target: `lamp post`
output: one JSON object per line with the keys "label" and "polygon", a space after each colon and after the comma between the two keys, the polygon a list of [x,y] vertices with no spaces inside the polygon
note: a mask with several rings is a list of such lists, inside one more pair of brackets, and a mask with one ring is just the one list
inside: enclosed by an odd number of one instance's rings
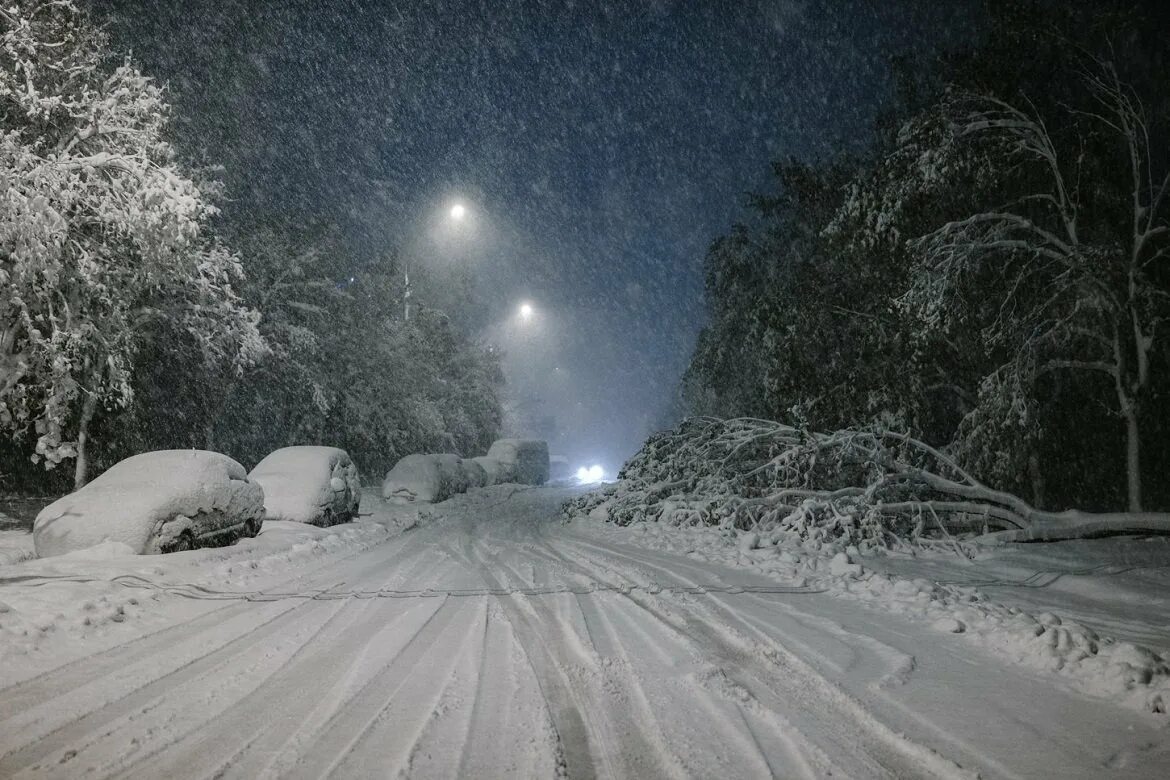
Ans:
{"label": "lamp post", "polygon": [[409,260],[404,258],[403,270],[404,268],[404,292],[403,296],[404,316],[404,322],[409,322],[410,314],[410,306],[411,290],[409,270]]}

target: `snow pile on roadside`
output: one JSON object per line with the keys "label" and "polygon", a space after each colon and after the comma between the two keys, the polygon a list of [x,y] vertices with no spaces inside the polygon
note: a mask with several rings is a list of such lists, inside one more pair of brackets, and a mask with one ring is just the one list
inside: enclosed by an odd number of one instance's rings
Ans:
{"label": "snow pile on roadside", "polygon": [[242,539],[236,546],[211,550],[205,560],[205,567],[214,564],[198,584],[225,589],[236,589],[270,577],[265,575],[299,572],[316,559],[347,552],[359,552],[384,542],[389,532],[387,526],[377,522],[362,521],[323,528],[287,521],[270,521],[265,523],[261,534],[254,539]]}
{"label": "snow pile on roadside", "polygon": [[[627,480],[569,501],[564,510],[569,520],[598,523],[593,529],[625,542],[686,555],[696,559],[749,569],[792,586],[816,588],[921,622],[941,632],[957,634],[1019,664],[1057,674],[1082,691],[1148,712],[1165,713],[1170,709],[1170,658],[1137,644],[1100,635],[1092,629],[1048,612],[1033,612],[992,602],[975,587],[939,584],[923,578],[904,578],[875,572],[861,562],[884,553],[881,549],[853,543],[817,526],[775,528],[766,532],[738,530],[729,524],[717,526],[677,523],[678,514],[689,515],[702,500],[692,498],[684,509],[674,508],[670,499],[647,500],[653,492]],[[717,507],[725,496],[714,496],[706,501]]]}
{"label": "snow pile on roadside", "polygon": [[[189,600],[166,592],[166,587],[201,588],[217,591],[242,591],[271,586],[306,573],[340,555],[356,553],[384,542],[391,531],[384,523],[365,521],[323,528],[293,522],[276,521],[265,523],[259,537],[242,539],[232,546],[144,557],[121,543],[109,542],[69,554],[0,567],[0,660],[47,650],[53,657],[70,652],[67,646],[97,640],[114,631],[146,631],[152,624],[173,618],[184,609],[200,611],[224,602]],[[128,578],[134,588],[118,583],[118,577]]]}
{"label": "snow pile on roadside", "polygon": [[0,530],[0,566],[17,563],[35,558],[35,549],[31,532],[23,530]]}

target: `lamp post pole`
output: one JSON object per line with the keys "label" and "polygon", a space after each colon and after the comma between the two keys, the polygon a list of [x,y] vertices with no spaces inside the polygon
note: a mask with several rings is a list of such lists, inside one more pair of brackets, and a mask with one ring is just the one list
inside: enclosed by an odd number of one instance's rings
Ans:
{"label": "lamp post pole", "polygon": [[411,289],[409,271],[409,261],[404,259],[404,293],[403,297],[404,315],[404,322],[409,322],[410,316],[410,307]]}

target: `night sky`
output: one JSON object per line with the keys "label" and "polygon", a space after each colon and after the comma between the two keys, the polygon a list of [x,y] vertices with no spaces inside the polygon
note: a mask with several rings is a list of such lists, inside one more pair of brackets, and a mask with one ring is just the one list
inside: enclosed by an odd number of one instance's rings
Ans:
{"label": "night sky", "polygon": [[[488,312],[481,335],[504,348],[511,393],[540,400],[562,431],[552,450],[615,468],[665,416],[703,318],[701,267],[706,246],[743,214],[744,193],[766,189],[772,159],[824,159],[868,148],[875,116],[893,97],[889,57],[906,51],[924,55],[963,38],[972,28],[966,2],[775,0],[760,2],[416,2],[185,0],[95,0],[91,5],[145,70],[169,85],[180,143],[187,153],[224,165],[228,218],[260,222],[268,215],[334,221],[357,256],[375,260],[397,246],[426,263],[463,263],[472,268]],[[443,209],[458,197],[474,216],[456,237],[443,234]],[[516,305],[531,299],[538,314],[525,326],[515,318]]]}

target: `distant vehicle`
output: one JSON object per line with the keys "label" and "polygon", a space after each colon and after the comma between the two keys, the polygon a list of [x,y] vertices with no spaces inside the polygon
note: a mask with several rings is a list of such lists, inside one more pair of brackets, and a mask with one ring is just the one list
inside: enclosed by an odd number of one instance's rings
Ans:
{"label": "distant vehicle", "polygon": [[358,471],[345,450],[326,446],[292,446],[276,450],[267,456],[250,472],[249,478],[264,488],[265,519],[291,521],[324,526],[350,521],[357,516],[360,499],[360,481]]}
{"label": "distant vehicle", "polygon": [[198,450],[170,450],[142,453],[119,462],[79,490],[60,499],[41,510],[34,523],[34,545],[38,557],[56,556],[107,542],[121,542],[139,554],[156,554],[229,544],[242,536],[253,537],[260,531],[264,514],[264,492],[260,485],[250,480],[243,466],[224,454]]}
{"label": "distant vehicle", "polygon": [[548,444],[542,440],[510,439],[501,439],[494,442],[489,449],[487,457],[500,462],[514,470],[513,479],[520,484],[542,485],[549,480],[550,466]]}

